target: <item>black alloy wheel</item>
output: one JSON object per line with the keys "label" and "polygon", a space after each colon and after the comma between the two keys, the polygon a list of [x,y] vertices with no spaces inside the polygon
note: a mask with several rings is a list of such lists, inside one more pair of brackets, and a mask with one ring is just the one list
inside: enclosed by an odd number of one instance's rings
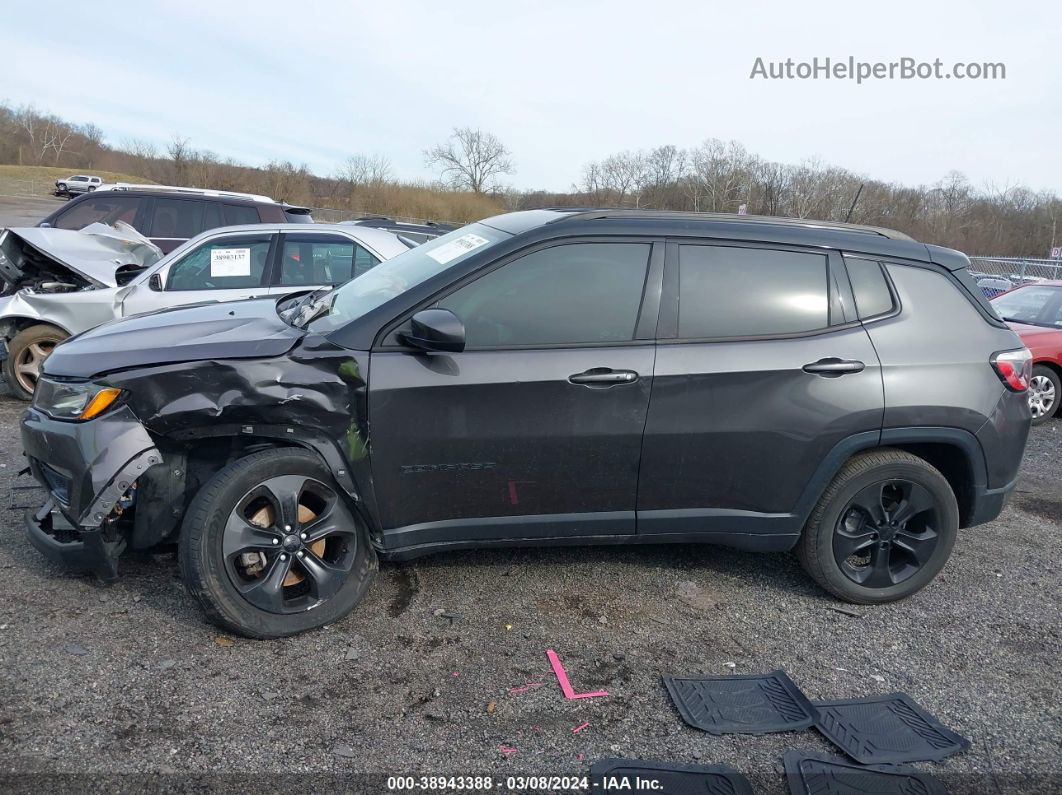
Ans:
{"label": "black alloy wheel", "polygon": [[227,572],[241,596],[253,605],[268,612],[284,614],[312,609],[338,592],[352,567],[357,543],[354,517],[333,490],[318,480],[299,475],[283,475],[268,479],[249,491],[231,512],[224,530],[223,551]]}
{"label": "black alloy wheel", "polygon": [[907,580],[931,559],[938,543],[939,514],[934,496],[924,487],[909,480],[893,479],[863,487],[851,500],[837,522],[833,542],[834,557],[841,571],[854,582],[869,588],[886,588]]}

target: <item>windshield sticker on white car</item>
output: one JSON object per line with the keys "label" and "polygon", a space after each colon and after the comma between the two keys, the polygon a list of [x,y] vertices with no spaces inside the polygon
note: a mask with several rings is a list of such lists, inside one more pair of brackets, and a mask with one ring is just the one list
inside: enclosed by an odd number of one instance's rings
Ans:
{"label": "windshield sticker on white car", "polygon": [[475,234],[467,234],[425,253],[441,264],[446,264],[456,258],[472,251],[488,243],[487,239]]}
{"label": "windshield sticker on white car", "polygon": [[251,276],[250,248],[229,248],[227,249],[212,249],[210,261],[210,276],[215,277]]}

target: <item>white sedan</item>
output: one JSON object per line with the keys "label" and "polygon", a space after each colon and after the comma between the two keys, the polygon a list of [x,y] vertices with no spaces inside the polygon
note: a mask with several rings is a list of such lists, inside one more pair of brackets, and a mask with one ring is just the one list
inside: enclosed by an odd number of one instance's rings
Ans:
{"label": "white sedan", "polygon": [[341,284],[409,248],[393,233],[362,226],[313,224],[261,224],[216,228],[194,237],[164,257],[157,247],[125,223],[112,227],[97,223],[78,231],[44,228],[10,229],[0,232],[0,278],[5,282],[0,301],[0,335],[8,351],[3,363],[3,376],[15,397],[30,399],[44,358],[65,338],[117,318],[190,304],[284,294]]}

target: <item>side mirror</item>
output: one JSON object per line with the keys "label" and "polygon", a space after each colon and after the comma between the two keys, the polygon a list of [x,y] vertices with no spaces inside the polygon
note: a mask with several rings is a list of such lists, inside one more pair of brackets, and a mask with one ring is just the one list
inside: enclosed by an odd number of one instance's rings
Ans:
{"label": "side mirror", "polygon": [[151,274],[151,276],[148,281],[148,287],[153,291],[159,292],[163,291],[162,279],[159,273]]}
{"label": "side mirror", "polygon": [[457,316],[449,310],[436,308],[423,310],[415,314],[411,319],[411,331],[399,333],[399,338],[402,343],[425,351],[460,352],[465,348],[465,330],[463,324]]}

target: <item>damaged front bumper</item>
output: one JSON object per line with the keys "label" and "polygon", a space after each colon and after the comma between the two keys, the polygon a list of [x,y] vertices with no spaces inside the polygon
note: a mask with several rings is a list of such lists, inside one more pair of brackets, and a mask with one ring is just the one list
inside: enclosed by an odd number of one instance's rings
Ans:
{"label": "damaged front bumper", "polygon": [[148,433],[128,406],[123,406],[105,415],[85,422],[58,421],[35,408],[26,410],[21,423],[21,437],[32,475],[49,492],[49,500],[39,509],[27,514],[27,530],[31,543],[49,558],[75,569],[92,571],[106,581],[117,578],[117,559],[126,544],[115,524],[123,509],[129,507],[137,480],[151,467],[161,463],[162,457]]}

